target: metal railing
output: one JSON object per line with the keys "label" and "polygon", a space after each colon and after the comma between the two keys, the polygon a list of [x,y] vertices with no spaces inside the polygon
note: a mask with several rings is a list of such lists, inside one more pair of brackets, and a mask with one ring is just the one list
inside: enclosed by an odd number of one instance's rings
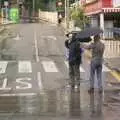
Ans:
{"label": "metal railing", "polygon": [[113,29],[115,28],[108,28],[104,30],[104,35],[105,39],[109,39],[120,40],[120,32],[119,34],[115,32],[114,31]]}

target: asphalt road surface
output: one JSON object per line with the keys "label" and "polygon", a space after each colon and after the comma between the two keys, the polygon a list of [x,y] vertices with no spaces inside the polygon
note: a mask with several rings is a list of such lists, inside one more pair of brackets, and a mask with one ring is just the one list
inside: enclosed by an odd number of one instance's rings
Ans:
{"label": "asphalt road surface", "polygon": [[[76,119],[87,120],[104,120],[104,114],[99,111],[103,111],[103,105],[104,97],[97,94],[94,98],[94,95],[88,95],[87,91],[89,87],[89,68],[90,62],[89,58],[83,55],[83,62],[80,68],[81,74],[81,79],[82,77],[81,83],[80,92],[74,92],[67,86],[68,76],[68,64],[65,58],[65,51],[64,44],[65,38],[63,29],[59,26],[43,22],[38,23],[28,24],[21,24],[10,26],[9,30],[14,35],[1,43],[0,68],[0,120],[61,120],[67,120],[65,119],[72,120]],[[111,70],[107,66],[103,65],[103,82],[105,89],[110,86],[110,82],[117,81],[111,74]],[[90,113],[94,113],[94,106],[99,108],[97,113],[102,113],[93,117]],[[98,104],[94,103],[94,99],[98,102]],[[97,89],[97,82],[96,87]]]}

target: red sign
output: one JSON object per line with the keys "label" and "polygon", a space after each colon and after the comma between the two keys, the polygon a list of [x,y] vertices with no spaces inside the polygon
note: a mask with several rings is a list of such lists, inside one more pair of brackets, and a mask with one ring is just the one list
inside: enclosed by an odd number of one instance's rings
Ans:
{"label": "red sign", "polygon": [[92,3],[98,0],[86,0],[85,3],[87,4]]}
{"label": "red sign", "polygon": [[[95,3],[95,1],[92,3],[88,2],[90,3],[89,4],[85,4],[85,11],[87,14],[91,13],[92,14],[102,11],[102,8],[112,8],[113,4],[112,5],[112,0],[97,0]],[[90,1],[92,2],[92,0]],[[88,1],[89,1],[90,0],[88,0]]]}
{"label": "red sign", "polygon": [[99,0],[99,1],[92,4],[89,4],[85,6],[85,12],[88,13],[95,12],[102,9],[102,2]]}
{"label": "red sign", "polygon": [[114,0],[104,0],[102,1],[103,7],[104,8],[109,7],[109,8],[113,7],[113,2],[112,1]]}

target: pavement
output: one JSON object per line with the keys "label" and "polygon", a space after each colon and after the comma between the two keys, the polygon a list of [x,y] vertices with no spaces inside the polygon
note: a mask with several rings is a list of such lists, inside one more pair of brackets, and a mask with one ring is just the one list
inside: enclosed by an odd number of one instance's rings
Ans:
{"label": "pavement", "polygon": [[62,28],[53,24],[40,22],[41,23],[27,24],[21,24],[10,26],[8,32],[10,36],[1,44],[2,55],[0,58],[0,120],[119,120],[119,112],[120,108],[119,101],[119,97],[120,91],[119,86],[120,84],[116,83],[117,79],[111,75],[111,70],[104,65],[103,70],[103,81],[105,81],[105,91],[102,95],[98,93],[97,84],[94,94],[88,94],[89,84],[89,66],[90,60],[84,54],[83,58],[83,62],[80,68],[81,74],[81,84],[80,88],[71,89],[71,87],[67,85],[69,79],[68,74],[68,66],[67,62],[64,57],[65,51],[64,44],[65,36],[63,36],[64,32]]}

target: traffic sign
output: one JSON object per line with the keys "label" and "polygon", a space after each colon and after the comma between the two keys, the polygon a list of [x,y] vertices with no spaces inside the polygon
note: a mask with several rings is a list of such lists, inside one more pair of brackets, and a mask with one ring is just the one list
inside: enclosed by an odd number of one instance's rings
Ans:
{"label": "traffic sign", "polygon": [[8,1],[4,1],[4,6],[8,7],[7,6],[9,5]]}

